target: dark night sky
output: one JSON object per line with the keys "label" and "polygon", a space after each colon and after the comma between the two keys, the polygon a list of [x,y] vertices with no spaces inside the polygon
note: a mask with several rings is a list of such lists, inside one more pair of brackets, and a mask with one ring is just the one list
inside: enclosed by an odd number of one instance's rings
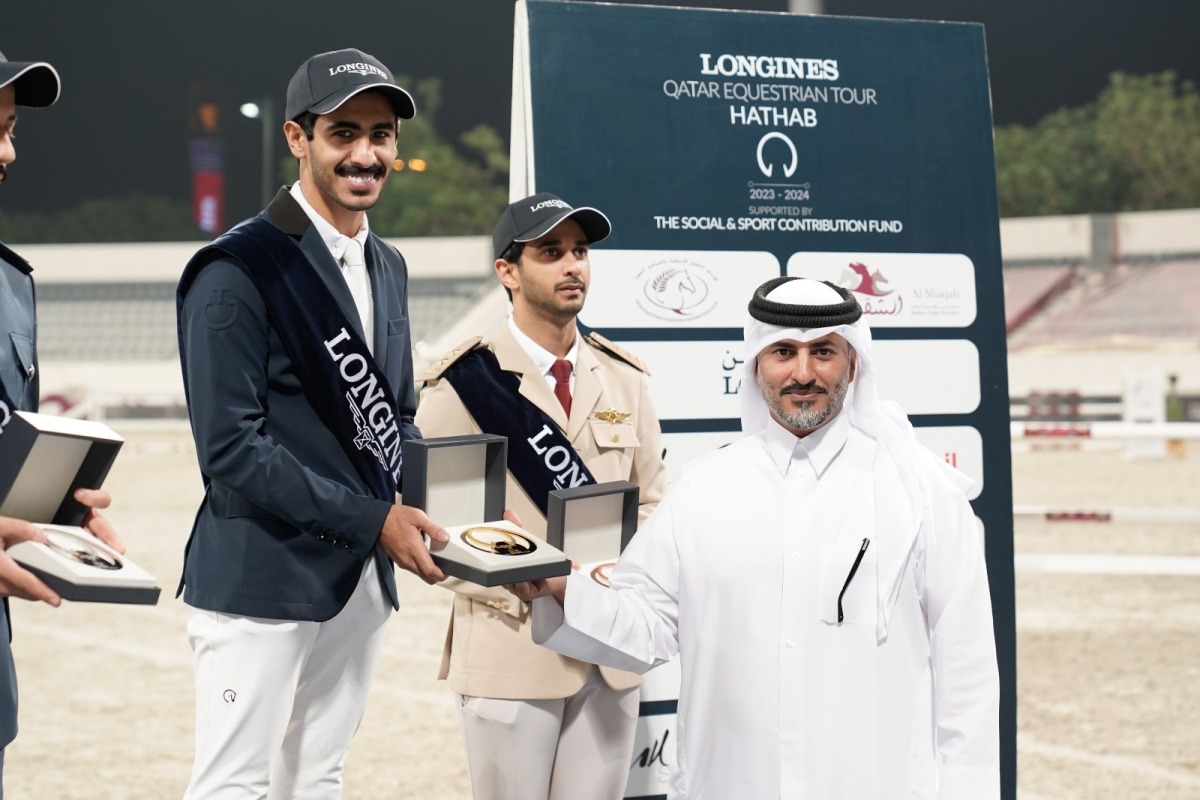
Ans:
{"label": "dark night sky", "polygon": [[[13,60],[48,60],[61,72],[64,86],[60,102],[50,109],[26,110],[18,130],[18,158],[0,195],[5,210],[50,210],[72,206],[84,199],[140,192],[182,199],[191,197],[186,137],[196,86],[221,98],[223,135],[226,141],[227,219],[233,222],[258,210],[260,127],[236,114],[239,103],[270,92],[281,106],[287,81],[302,60],[315,52],[353,45],[377,56],[398,73],[444,81],[438,128],[450,138],[482,121],[508,135],[513,5],[509,0],[437,0],[353,4],[292,0],[209,0],[183,3],[158,0],[109,0],[89,6],[89,14],[67,14],[65,3],[8,1],[0,12],[0,51]],[[1114,70],[1144,73],[1169,69],[1200,82],[1200,3],[1195,0],[1089,0],[825,0],[825,13],[860,16],[978,21],[985,25],[996,123],[1030,123],[1058,108],[1092,101]],[[786,11],[787,0],[728,0],[689,3],[698,7]]]}

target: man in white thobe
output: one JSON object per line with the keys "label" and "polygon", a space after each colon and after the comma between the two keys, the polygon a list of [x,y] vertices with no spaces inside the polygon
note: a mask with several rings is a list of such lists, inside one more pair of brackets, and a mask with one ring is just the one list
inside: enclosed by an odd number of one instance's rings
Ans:
{"label": "man in white thobe", "polygon": [[742,399],[744,439],[692,461],[624,552],[606,589],[580,574],[512,587],[522,598],[539,597],[534,604],[534,639],[571,657],[642,672],[680,655],[679,746],[672,800],[748,800],[786,798],[825,800],[994,800],[999,797],[998,676],[982,536],[963,489],[970,481],[916,442],[910,423],[896,404],[878,401],[870,335],[852,294],[829,283],[781,277],[757,289],[747,318]]}

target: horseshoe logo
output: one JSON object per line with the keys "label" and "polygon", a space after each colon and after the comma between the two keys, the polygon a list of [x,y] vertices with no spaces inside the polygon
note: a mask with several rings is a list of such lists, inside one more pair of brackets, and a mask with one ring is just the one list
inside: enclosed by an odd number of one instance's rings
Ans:
{"label": "horseshoe logo", "polygon": [[765,144],[772,139],[779,139],[786,143],[791,155],[791,163],[783,168],[784,176],[790,178],[795,174],[798,166],[798,154],[795,146],[789,137],[777,131],[773,131],[764,135],[758,143],[756,154],[759,167],[765,176],[772,177],[774,165],[765,162],[763,153]]}

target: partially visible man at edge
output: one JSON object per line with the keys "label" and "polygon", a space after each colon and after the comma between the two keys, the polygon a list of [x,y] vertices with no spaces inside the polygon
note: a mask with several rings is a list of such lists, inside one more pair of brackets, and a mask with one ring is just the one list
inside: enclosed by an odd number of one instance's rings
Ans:
{"label": "partially visible man at edge", "polygon": [[870,332],[852,292],[817,280],[779,277],[760,286],[749,303],[740,395],[744,438],[691,462],[624,552],[605,592],[580,575],[514,586],[518,595],[534,601],[533,639],[570,656],[641,671],[679,655],[683,678],[679,706],[680,742],[670,798],[852,798],[856,800],[999,800],[999,682],[982,536],[964,490],[970,481],[919,444],[901,407],[879,398]]}
{"label": "partially visible man at edge", "polygon": [[386,621],[398,602],[392,561],[432,583],[445,577],[433,563],[421,533],[443,542],[447,533],[419,510],[397,503],[402,441],[417,436],[407,304],[407,269],[403,256],[368,230],[366,211],[375,205],[396,157],[399,120],[415,116],[414,101],[379,60],[355,48],[316,54],[301,64],[288,85],[283,134],[299,165],[299,182],[280,191],[264,212],[236,227],[194,256],[181,279],[178,293],[180,352],[198,458],[206,490],[186,551],[180,590],[193,611],[187,631],[195,654],[196,748],[188,799],[331,800],[341,795],[344,762],[378,664]]}
{"label": "partially visible man at edge", "polygon": [[[0,448],[4,448],[2,433],[15,411],[38,411],[40,378],[38,373],[35,292],[29,263],[0,243],[0,331],[8,333],[0,343]],[[62,599],[51,589],[0,550],[0,596],[5,597],[0,615],[0,800],[3,796],[4,750],[17,734],[17,685],[10,641],[8,597],[42,601],[57,607]],[[0,187],[8,181],[8,170],[16,158],[14,131],[17,120],[16,107],[50,107],[57,99],[61,88],[57,71],[46,62],[10,62],[0,52]],[[106,520],[95,511],[111,503],[106,491],[79,489],[73,497],[89,509],[83,525],[100,539],[124,553],[124,547]],[[29,521],[0,517],[0,545],[33,539],[45,541],[45,534]]]}

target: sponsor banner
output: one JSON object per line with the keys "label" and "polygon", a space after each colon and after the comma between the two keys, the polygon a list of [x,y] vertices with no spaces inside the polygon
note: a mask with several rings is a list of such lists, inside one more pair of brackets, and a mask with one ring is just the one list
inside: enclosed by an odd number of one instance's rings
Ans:
{"label": "sponsor banner", "polygon": [[[1015,630],[1007,364],[994,155],[984,36],[980,25],[539,0],[519,0],[517,7],[510,195],[515,199],[541,190],[606,211],[613,223],[613,235],[593,251],[593,286],[581,321],[618,341],[648,362],[655,403],[667,429],[699,432],[669,435],[668,471],[675,471],[701,447],[727,441],[722,429],[739,417],[740,328],[754,285],[783,273],[828,278],[856,291],[874,329],[881,396],[899,401],[909,414],[952,416],[931,421],[976,430],[981,441],[933,442],[988,481],[971,502],[988,529],[986,547],[1001,679],[1002,797],[1015,797]],[[568,116],[561,113],[562,97],[588,97],[588,102]]]}
{"label": "sponsor banner", "polygon": [[825,280],[850,290],[855,294],[871,327],[967,327],[976,320],[975,265],[963,254],[915,253],[799,252],[789,256],[786,275]]}
{"label": "sponsor banner", "polygon": [[740,409],[737,395],[740,383],[741,343],[728,341],[631,341],[621,343],[623,347],[636,354],[650,369],[648,381],[660,419],[740,419]]}
{"label": "sponsor banner", "polygon": [[[660,419],[740,419],[739,393],[743,360],[740,343],[725,341],[629,341],[622,344],[650,367],[649,381]],[[977,410],[980,400],[980,359],[976,346],[970,340],[888,340],[874,342],[873,347],[880,397],[896,401],[910,414],[967,414]]]}
{"label": "sponsor banner", "polygon": [[968,498],[973,500],[981,494],[984,483],[983,452],[983,440],[978,430],[969,426],[947,426],[943,427],[916,427],[916,436],[918,441],[975,481],[975,485],[967,492]]}
{"label": "sponsor banner", "polygon": [[764,252],[708,251],[615,250],[598,247],[590,252],[593,278],[580,319],[588,327],[608,329],[626,327],[673,327],[740,328],[744,324],[748,299],[760,284],[779,276],[780,264],[774,255]]}
{"label": "sponsor banner", "polygon": [[[677,713],[673,710],[665,713],[647,713],[640,716],[636,729],[631,765],[624,796],[628,798],[665,797],[669,791],[672,766],[676,765]],[[677,704],[672,701],[669,705],[673,707]],[[643,708],[649,705],[643,701]],[[650,710],[658,710],[651,706]]]}
{"label": "sponsor banner", "polygon": [[672,767],[676,764],[677,717],[676,713],[680,674],[679,660],[673,660],[646,673],[640,696],[640,711],[625,796],[631,798],[658,797],[667,795]]}
{"label": "sponsor banner", "polygon": [[224,178],[221,172],[195,172],[193,176],[193,220],[199,229],[215,235],[223,232]]}
{"label": "sponsor banner", "polygon": [[968,340],[882,340],[871,343],[876,367],[880,398],[897,401],[909,415],[942,414],[969,414],[976,411],[980,404],[980,355],[975,343]]}

